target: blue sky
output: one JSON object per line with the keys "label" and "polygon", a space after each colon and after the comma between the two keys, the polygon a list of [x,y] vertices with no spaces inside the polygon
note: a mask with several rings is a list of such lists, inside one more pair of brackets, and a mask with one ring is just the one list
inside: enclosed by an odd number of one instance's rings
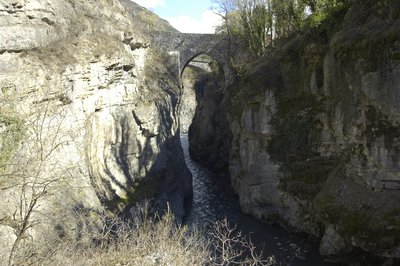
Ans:
{"label": "blue sky", "polygon": [[210,8],[212,5],[211,0],[139,0],[132,0],[135,2],[149,9],[170,22],[172,26],[173,26],[182,32],[201,33],[213,33],[216,25],[219,24],[219,18]]}

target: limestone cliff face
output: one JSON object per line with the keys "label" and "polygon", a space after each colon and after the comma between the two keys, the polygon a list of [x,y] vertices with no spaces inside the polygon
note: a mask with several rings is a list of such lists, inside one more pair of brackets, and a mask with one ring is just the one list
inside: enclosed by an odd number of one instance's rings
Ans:
{"label": "limestone cliff face", "polygon": [[16,215],[20,200],[30,202],[37,196],[38,202],[33,217],[39,220],[44,213],[47,221],[39,223],[50,233],[52,228],[63,225],[62,219],[74,212],[99,213],[105,210],[123,211],[126,204],[131,205],[146,198],[155,198],[171,202],[173,209],[178,216],[183,216],[183,198],[191,194],[191,176],[184,164],[182,151],[179,143],[177,114],[180,90],[176,85],[176,77],[170,75],[163,56],[152,50],[151,40],[138,30],[134,21],[119,1],[9,0],[1,0],[0,5],[0,168],[1,199],[0,214],[3,232],[17,225]]}
{"label": "limestone cliff face", "polygon": [[196,99],[196,88],[198,79],[202,72],[203,71],[199,69],[194,67],[186,67],[186,68],[182,75],[182,86],[183,90],[180,99],[181,104],[180,105],[179,118],[180,116],[180,132],[185,134],[188,133],[189,128],[192,122],[195,112],[197,104]]}
{"label": "limestone cliff face", "polygon": [[226,113],[222,102],[225,89],[223,79],[222,72],[215,71],[198,76],[199,80],[195,85],[195,89],[197,102],[197,106],[192,123],[189,128],[189,152],[192,159],[200,161],[213,171],[223,174],[226,174],[228,170],[228,159],[231,137]]}
{"label": "limestone cliff face", "polygon": [[[332,260],[337,261],[353,258],[362,251],[390,259],[400,257],[400,102],[400,35],[398,5],[396,1],[379,2],[365,1],[355,1],[348,11],[335,15],[329,26],[322,25],[318,30],[279,44],[274,54],[258,63],[248,76],[235,85],[228,88],[223,100],[233,138],[230,147],[229,170],[233,186],[239,195],[242,209],[260,219],[269,222],[277,222],[293,231],[306,233],[320,242],[320,252]],[[334,31],[331,25],[336,25],[340,30]]]}

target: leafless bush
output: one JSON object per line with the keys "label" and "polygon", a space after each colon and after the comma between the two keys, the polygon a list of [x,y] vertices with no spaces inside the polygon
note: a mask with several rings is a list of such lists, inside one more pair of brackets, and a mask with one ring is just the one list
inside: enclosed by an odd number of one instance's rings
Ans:
{"label": "leafless bush", "polygon": [[[66,238],[52,242],[52,247],[42,248],[37,247],[35,251],[35,261],[31,257],[19,263],[27,265],[143,265],[255,265],[275,265],[274,257],[263,258],[262,254],[256,253],[254,245],[251,240],[229,225],[226,219],[216,223],[210,234],[212,238],[207,238],[204,232],[191,229],[186,226],[178,225],[175,221],[174,216],[168,209],[162,217],[155,214],[150,214],[143,209],[134,215],[134,219],[128,220],[118,216],[110,218],[103,214],[99,227],[85,227],[83,234],[86,236],[79,239],[70,239]],[[88,237],[91,241],[85,241]]]}
{"label": "leafless bush", "polygon": [[[0,100],[9,117],[14,118],[6,126],[6,130],[0,139],[10,134],[8,141],[13,141],[8,150],[0,149],[0,157],[6,153],[6,158],[0,161],[0,190],[2,199],[0,211],[0,225],[9,227],[13,229],[12,242],[6,259],[3,254],[2,259],[7,261],[7,265],[20,264],[28,264],[35,256],[33,236],[33,231],[47,222],[49,214],[44,207],[46,200],[54,196],[65,181],[68,176],[68,168],[55,156],[63,146],[73,139],[63,129],[67,108],[61,108],[60,104],[52,98],[34,102],[30,108],[22,104],[18,105],[18,98],[7,95],[3,95]],[[6,112],[0,108],[0,121]],[[21,137],[12,139],[17,133]]]}
{"label": "leafless bush", "polygon": [[226,217],[224,220],[218,221],[214,224],[213,230],[209,232],[212,238],[210,243],[212,255],[210,258],[210,264],[215,265],[249,265],[253,266],[260,265],[275,265],[276,263],[273,256],[264,259],[262,252],[258,253],[257,254],[256,247],[249,236],[243,235],[241,231],[237,230],[236,226],[231,226]]}
{"label": "leafless bush", "polygon": [[208,243],[198,232],[189,230],[187,226],[181,226],[177,224],[171,211],[167,210],[165,214],[161,217],[157,215],[151,215],[145,209],[140,213],[136,213],[136,218],[132,220],[126,220],[121,217],[107,218],[103,216],[100,227],[93,231],[86,231],[85,234],[95,241],[89,242],[76,240],[76,242],[70,241],[60,243],[60,247],[56,247],[57,251],[53,253],[53,259],[47,263],[50,265],[203,265],[207,259],[209,254]]}

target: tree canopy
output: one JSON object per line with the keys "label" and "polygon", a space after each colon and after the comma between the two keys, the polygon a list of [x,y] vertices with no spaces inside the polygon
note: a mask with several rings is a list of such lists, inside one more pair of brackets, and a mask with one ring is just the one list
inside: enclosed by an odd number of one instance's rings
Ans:
{"label": "tree canopy", "polygon": [[301,32],[308,28],[318,26],[333,10],[344,7],[350,0],[214,0],[218,14],[222,17],[223,23],[218,30],[219,32],[234,36],[242,40],[251,56],[258,57],[264,54],[268,45],[274,45],[274,39],[286,37],[293,33]]}

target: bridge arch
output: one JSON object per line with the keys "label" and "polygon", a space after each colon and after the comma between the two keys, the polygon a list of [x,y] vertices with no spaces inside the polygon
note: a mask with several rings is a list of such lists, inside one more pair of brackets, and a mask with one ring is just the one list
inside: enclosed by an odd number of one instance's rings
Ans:
{"label": "bridge arch", "polygon": [[[179,65],[181,66],[180,70],[180,74],[182,74],[186,66],[197,57],[203,54],[207,55],[213,59],[221,65],[225,75],[225,82],[228,86],[232,81],[233,77],[231,69],[228,62],[227,49],[224,47],[217,47],[218,43],[214,44],[204,43],[194,48],[192,47],[188,47],[180,51]],[[205,47],[201,47],[205,45],[203,44],[207,45]]]}
{"label": "bridge arch", "polygon": [[233,72],[229,66],[228,51],[229,49],[227,37],[222,35],[212,34],[191,34],[176,32],[171,32],[153,31],[148,34],[151,36],[151,42],[154,47],[168,52],[172,55],[175,55],[177,59],[177,63],[180,79],[185,67],[197,56],[201,54],[207,54],[221,64],[225,74],[225,84],[228,85],[233,82]]}
{"label": "bridge arch", "polygon": [[192,66],[200,68],[208,72],[210,72],[212,67],[211,64],[216,63],[222,66],[222,64],[216,59],[208,54],[204,52],[199,52],[187,60],[187,62],[182,65],[180,74],[182,78],[182,76],[185,70],[188,66]]}

